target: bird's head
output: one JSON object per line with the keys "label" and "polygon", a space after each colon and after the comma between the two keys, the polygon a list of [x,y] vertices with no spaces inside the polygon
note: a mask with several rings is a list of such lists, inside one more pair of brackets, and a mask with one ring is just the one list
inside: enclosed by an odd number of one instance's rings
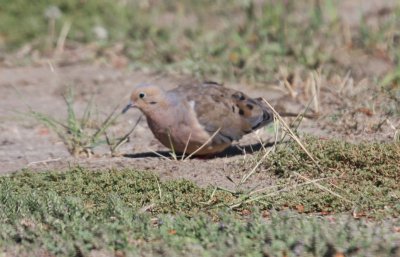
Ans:
{"label": "bird's head", "polygon": [[128,105],[122,110],[123,114],[131,108],[137,108],[141,110],[145,114],[161,106],[165,100],[165,91],[159,87],[151,84],[140,85],[135,87],[131,94],[130,101]]}

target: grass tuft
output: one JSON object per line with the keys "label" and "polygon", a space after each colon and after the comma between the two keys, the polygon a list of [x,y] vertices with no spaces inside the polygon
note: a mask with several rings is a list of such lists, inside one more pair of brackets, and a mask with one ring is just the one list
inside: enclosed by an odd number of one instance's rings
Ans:
{"label": "grass tuft", "polygon": [[313,162],[300,146],[291,143],[286,147],[278,149],[264,164],[264,168],[273,173],[279,178],[279,185],[284,186],[299,184],[297,176],[292,173],[295,172],[313,179],[323,179],[320,183],[326,187],[337,191],[342,195],[351,200],[355,205],[342,201],[327,192],[322,191],[310,185],[302,187],[297,190],[292,190],[285,194],[280,194],[266,200],[267,205],[294,208],[299,205],[303,206],[305,212],[313,211],[324,212],[334,212],[350,210],[354,208],[361,209],[365,216],[378,216],[389,215],[398,216],[399,208],[400,192],[397,182],[400,178],[400,167],[398,163],[400,156],[400,145],[395,143],[369,143],[353,144],[337,140],[319,140],[308,136],[304,141],[310,153],[318,159],[320,169],[316,169]]}
{"label": "grass tuft", "polygon": [[116,120],[119,116],[117,107],[101,122],[98,125],[93,119],[94,108],[93,107],[93,100],[89,101],[81,118],[78,118],[74,110],[74,99],[72,87],[64,97],[67,110],[67,116],[65,121],[60,121],[49,115],[35,111],[30,108],[30,112],[28,114],[57,134],[57,135],[62,141],[72,156],[77,157],[84,155],[90,157],[93,153],[93,149],[98,146],[104,144],[108,144],[112,156],[113,155],[117,155],[117,149],[123,144],[127,142],[129,135],[133,132],[141,118],[140,118],[129,132],[121,138],[114,139],[110,139],[107,134],[107,130]]}

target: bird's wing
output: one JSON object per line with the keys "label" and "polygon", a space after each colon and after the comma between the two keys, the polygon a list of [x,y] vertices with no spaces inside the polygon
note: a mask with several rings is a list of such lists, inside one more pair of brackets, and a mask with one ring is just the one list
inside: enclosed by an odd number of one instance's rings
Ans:
{"label": "bird's wing", "polygon": [[253,99],[241,92],[223,86],[213,82],[207,82],[203,83],[182,85],[173,90],[189,103],[197,117],[198,122],[203,126],[205,131],[211,135],[215,134],[213,141],[215,143],[229,143],[235,140],[239,140],[242,136],[271,122],[273,118],[271,110],[259,99]]}

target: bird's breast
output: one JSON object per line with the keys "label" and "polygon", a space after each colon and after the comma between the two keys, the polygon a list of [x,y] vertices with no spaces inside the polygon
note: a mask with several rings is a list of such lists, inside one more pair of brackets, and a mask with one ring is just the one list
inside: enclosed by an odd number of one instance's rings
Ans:
{"label": "bird's breast", "polygon": [[198,121],[193,109],[187,108],[185,113],[176,110],[171,116],[169,112],[162,115],[153,114],[151,115],[147,115],[147,122],[155,137],[165,146],[179,152],[186,152],[190,153],[204,144],[209,140],[210,136],[204,129],[202,125]]}

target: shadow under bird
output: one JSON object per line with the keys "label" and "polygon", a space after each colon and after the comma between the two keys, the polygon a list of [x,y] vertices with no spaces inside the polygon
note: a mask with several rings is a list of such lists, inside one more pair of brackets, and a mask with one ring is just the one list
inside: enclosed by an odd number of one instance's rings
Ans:
{"label": "shadow under bird", "polygon": [[198,156],[205,155],[213,155],[224,151],[233,141],[241,139],[245,135],[273,122],[273,114],[271,110],[265,103],[262,98],[251,98],[239,91],[225,87],[215,82],[204,82],[202,83],[181,85],[176,88],[167,91],[155,85],[149,84],[136,86],[131,95],[131,102],[124,108],[123,113],[132,108],[138,108],[146,117],[149,127],[157,139],[165,146],[178,153],[190,154]]}

